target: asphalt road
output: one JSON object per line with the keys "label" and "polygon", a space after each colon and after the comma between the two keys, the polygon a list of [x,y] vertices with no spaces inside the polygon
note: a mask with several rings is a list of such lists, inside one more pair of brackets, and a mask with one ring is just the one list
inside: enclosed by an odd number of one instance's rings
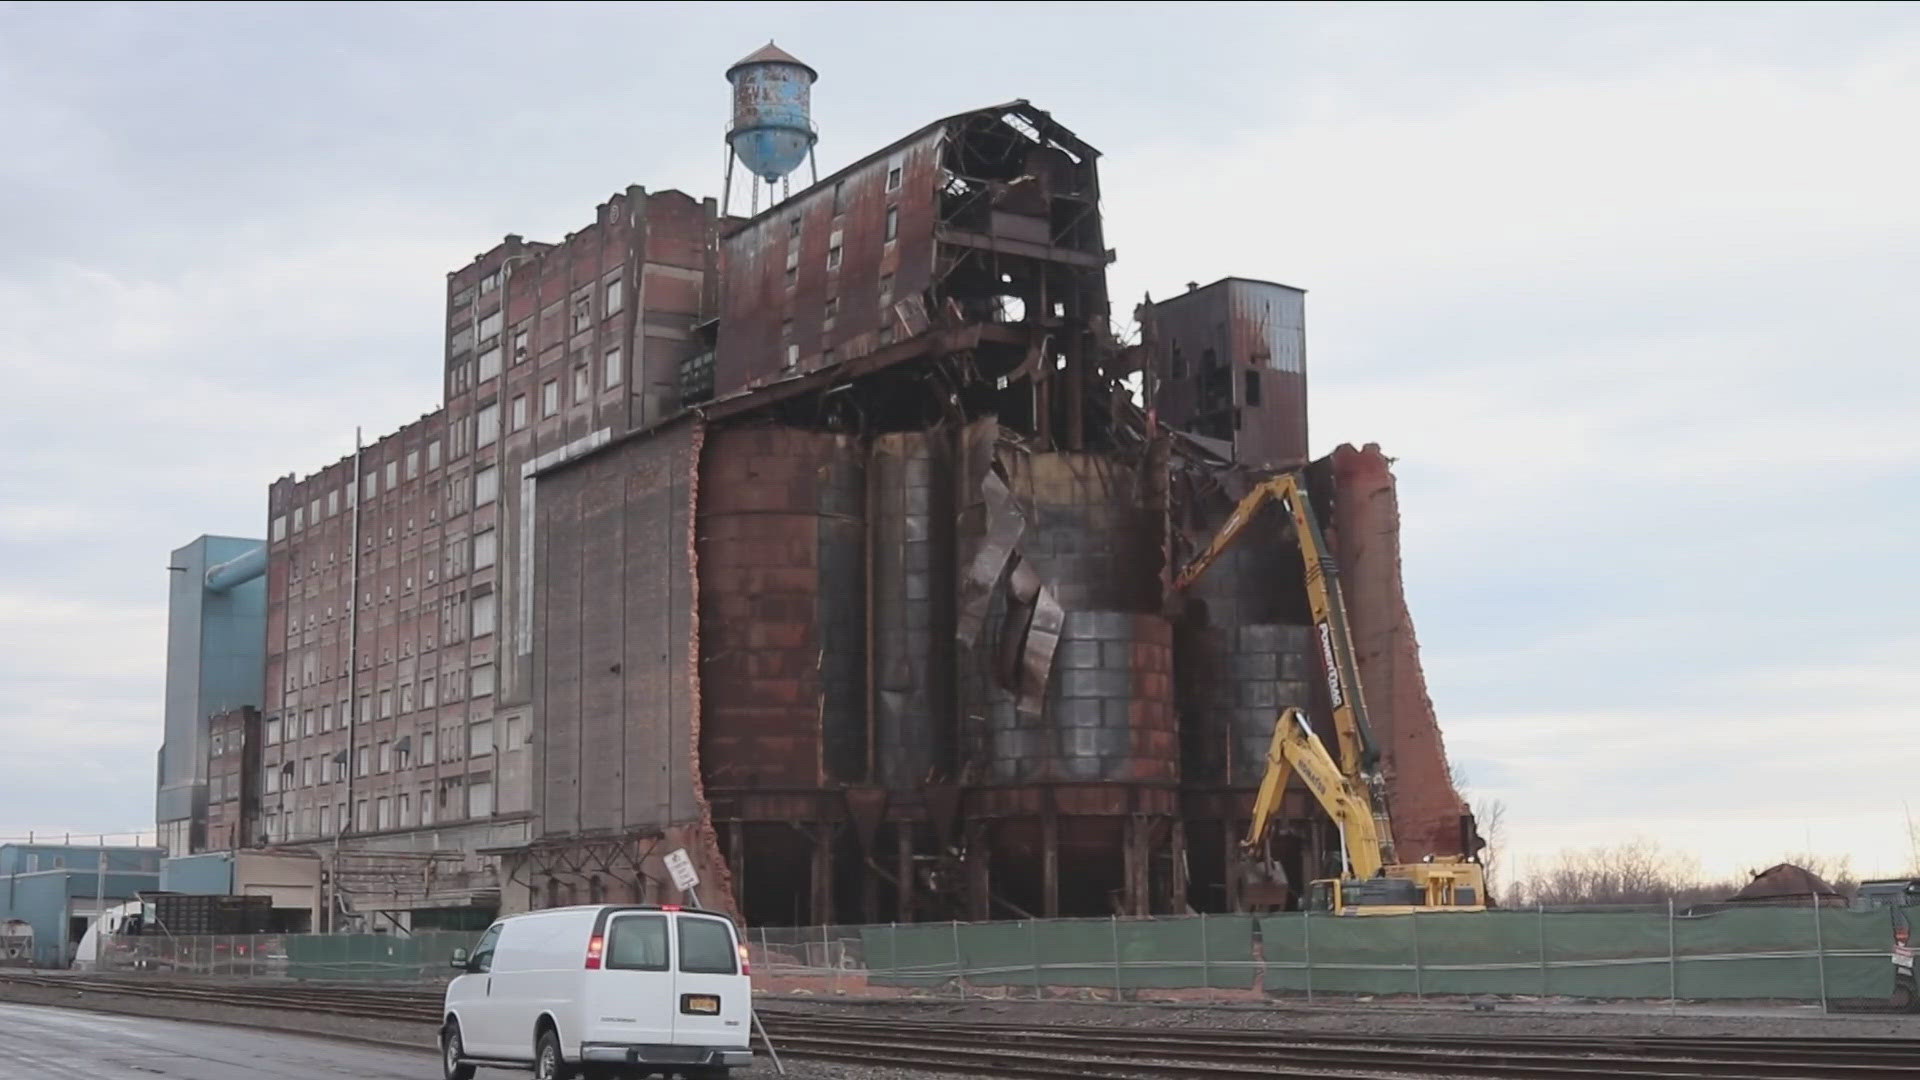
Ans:
{"label": "asphalt road", "polygon": [[[385,1049],[276,1032],[0,1003],[0,1080],[160,1080],[437,1080],[440,1066],[432,1053]],[[483,1077],[505,1077],[511,1074],[488,1072]]]}

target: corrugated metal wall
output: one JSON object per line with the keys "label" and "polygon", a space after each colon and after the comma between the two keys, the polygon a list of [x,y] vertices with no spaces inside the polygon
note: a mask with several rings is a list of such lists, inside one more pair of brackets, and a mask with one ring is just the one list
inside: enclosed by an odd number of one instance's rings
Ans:
{"label": "corrugated metal wall", "polygon": [[989,695],[984,782],[1009,784],[1072,781],[1177,781],[1180,775],[1172,695],[1171,626],[1159,616],[1114,611],[1068,611],[1065,616],[1043,711],[1036,715],[1019,710],[1013,694],[999,690]]}
{"label": "corrugated metal wall", "polygon": [[864,779],[866,759],[865,677],[865,453],[852,437],[765,425],[724,429],[711,434],[703,456],[700,522],[703,704],[702,756],[707,782],[717,788],[805,789]]}
{"label": "corrugated metal wall", "polygon": [[955,745],[953,617],[955,568],[953,477],[949,430],[887,434],[874,439],[868,473],[873,511],[873,674],[878,783],[893,790],[911,790],[928,781],[953,777]]}
{"label": "corrugated metal wall", "polygon": [[[885,312],[892,302],[919,296],[930,284],[933,271],[941,130],[935,127],[908,142],[884,151],[768,210],[720,240],[722,333],[715,361],[715,393],[721,395],[790,371],[804,371],[864,355],[879,347]],[[886,237],[890,209],[897,212],[895,238]],[[896,167],[902,173],[891,187],[888,180]],[[797,361],[787,364],[791,344]],[[884,280],[889,304],[882,306]]]}

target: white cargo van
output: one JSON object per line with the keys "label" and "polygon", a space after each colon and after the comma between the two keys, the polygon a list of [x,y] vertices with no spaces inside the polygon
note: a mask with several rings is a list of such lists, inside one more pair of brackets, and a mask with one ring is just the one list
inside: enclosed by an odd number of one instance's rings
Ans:
{"label": "white cargo van", "polygon": [[502,918],[481,935],[470,954],[456,951],[452,964],[461,972],[446,988],[441,1042],[446,1080],[471,1080],[478,1065],[530,1068],[540,1080],[566,1080],[588,1069],[594,1076],[721,1078],[733,1068],[750,1064],[751,994],[747,958],[730,919],[720,914],[667,906],[590,905],[547,910]]}

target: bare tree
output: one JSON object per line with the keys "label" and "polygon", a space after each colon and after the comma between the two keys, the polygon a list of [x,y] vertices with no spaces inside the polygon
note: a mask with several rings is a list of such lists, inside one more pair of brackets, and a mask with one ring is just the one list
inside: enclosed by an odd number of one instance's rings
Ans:
{"label": "bare tree", "polygon": [[1909,846],[1909,873],[1916,876],[1920,876],[1920,823],[1916,822],[1909,807],[1903,802]]}
{"label": "bare tree", "polygon": [[1516,876],[1510,894],[1527,904],[1562,905],[1656,903],[1672,898],[1688,903],[1725,894],[1723,886],[1705,883],[1697,858],[1689,854],[1664,850],[1656,840],[1639,838],[1616,845],[1564,851],[1542,865],[1530,865],[1525,876]]}
{"label": "bare tree", "polygon": [[1506,836],[1505,816],[1506,808],[1504,801],[1493,797],[1481,797],[1473,802],[1473,811],[1478,829],[1486,845],[1480,855],[1488,895],[1498,895],[1499,871],[1504,865],[1503,855]]}

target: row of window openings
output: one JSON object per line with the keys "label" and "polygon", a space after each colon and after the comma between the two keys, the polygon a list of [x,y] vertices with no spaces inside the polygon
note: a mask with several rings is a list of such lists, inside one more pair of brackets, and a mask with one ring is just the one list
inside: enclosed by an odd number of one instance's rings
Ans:
{"label": "row of window openings", "polygon": [[[337,806],[326,806],[266,814],[262,816],[263,839],[269,843],[332,835],[336,811],[342,823],[346,820],[347,806],[343,803]],[[494,813],[491,781],[480,780],[462,785],[460,778],[450,778],[440,783],[437,803],[447,820],[456,820],[462,816],[462,802],[466,818],[482,818]],[[415,826],[410,795],[357,801],[357,818],[353,831],[366,832]],[[436,817],[434,788],[420,790],[418,826],[432,826]]]}
{"label": "row of window openings", "polygon": [[[294,507],[291,517],[293,531],[303,530],[308,523],[317,524],[325,518],[338,514],[344,506],[350,509],[354,503],[354,486],[350,485],[329,491],[323,500],[317,495],[305,505]],[[382,467],[376,466],[362,477],[361,488],[366,498],[375,498],[381,488]],[[436,439],[427,444],[425,455],[427,471],[438,469],[442,462],[442,443]],[[405,479],[411,481],[420,474],[421,450],[407,451],[404,459]],[[402,462],[389,460],[384,467],[385,486],[388,491],[396,488],[400,482]],[[285,514],[275,518],[273,524],[273,540],[285,539],[288,519]]]}
{"label": "row of window openings", "polygon": [[[476,380],[482,382],[499,375],[501,368],[501,344],[499,339],[503,323],[503,313],[497,310],[483,317],[473,328],[456,331],[452,338],[451,351],[456,355],[464,352],[477,341],[480,351],[475,364]],[[593,323],[591,296],[584,292],[576,296],[573,303],[571,333],[576,334],[589,330]],[[511,336],[512,363],[517,365],[528,359],[530,354],[530,328],[524,323],[514,329]],[[623,281],[617,278],[605,283],[603,318],[619,313],[623,307]],[[454,367],[455,390],[464,390],[466,366],[462,364]]]}
{"label": "row of window openings", "polygon": [[[483,652],[474,664],[474,676],[465,690],[457,677],[459,669],[448,669],[452,674],[446,679],[443,700],[448,703],[460,700],[463,692],[470,692],[473,697],[482,697],[493,693],[494,679],[489,658]],[[291,676],[287,679],[285,706],[291,710],[301,705],[296,696],[301,689],[334,680],[336,674],[330,663],[321,665],[316,681],[313,665],[309,664],[299,680]],[[423,681],[424,692],[420,707],[431,707],[436,703],[431,692],[431,676]],[[366,671],[373,667],[373,651],[362,652],[360,669]],[[393,650],[385,647],[380,654],[382,664],[393,662]],[[433,637],[428,635],[421,646],[422,656],[434,648]],[[402,646],[401,659],[406,660],[412,656],[411,642]],[[410,697],[402,697],[402,712],[413,709]],[[392,715],[390,704],[383,702],[382,719]],[[456,643],[458,635],[450,635],[445,642],[449,645]],[[371,718],[364,706],[361,713],[362,722]],[[338,673],[341,678],[348,674],[344,664]],[[340,715],[347,716],[347,710],[343,701]]]}
{"label": "row of window openings", "polygon": [[[474,448],[492,445],[500,435],[499,404],[491,403],[478,410],[473,419]],[[613,389],[624,381],[623,351],[617,346],[603,354],[600,383],[602,389]],[[497,478],[489,467],[475,471],[475,506],[490,502],[497,493]],[[574,371],[574,401],[581,404],[591,398],[595,388],[590,366],[580,361]],[[553,378],[541,384],[541,418],[556,416],[560,408],[559,380]],[[528,424],[528,401],[525,394],[512,399],[508,430],[518,431]],[[314,499],[309,507],[295,507],[292,526],[296,532],[304,528],[310,511],[314,522],[319,522],[320,499]],[[377,498],[380,488],[380,472],[377,468],[363,476],[362,487],[365,499]],[[386,464],[386,489],[391,490],[399,484],[396,462]],[[286,536],[286,517],[280,516],[273,521],[273,540],[278,541]],[[429,469],[439,467],[440,444],[437,440],[429,445]],[[417,450],[408,453],[408,480],[417,475]],[[339,492],[328,493],[328,515],[338,512]],[[455,430],[456,452],[464,455],[464,426]],[[347,503],[351,506],[353,493],[348,489]],[[387,528],[388,539],[392,539],[392,527]]]}
{"label": "row of window openings", "polygon": [[[473,444],[475,448],[492,445],[500,435],[499,404],[491,403],[478,410],[473,419]],[[624,357],[617,345],[602,356],[600,388],[609,391],[624,381]],[[576,405],[590,400],[595,390],[591,366],[580,360],[573,372],[573,395]],[[489,467],[475,472],[475,506],[490,502],[497,492],[497,479]],[[559,379],[548,379],[542,385],[540,393],[541,418],[556,416],[560,409]],[[509,415],[509,431],[523,430],[529,420],[527,395],[513,397]],[[294,531],[303,530],[309,519],[317,523],[320,519],[320,500],[316,497],[309,506],[295,508],[292,517]],[[379,496],[381,474],[378,468],[362,477],[363,497],[371,499]],[[397,461],[385,465],[387,490],[399,485]],[[286,537],[287,518],[279,515],[273,522],[273,540],[278,541]],[[429,469],[439,468],[440,443],[436,440],[428,445]],[[407,454],[407,479],[417,476],[418,450]],[[338,490],[327,495],[327,515],[337,513],[340,496]],[[456,454],[465,454],[464,426],[455,430]],[[347,505],[352,506],[352,490],[347,488]],[[392,530],[389,526],[387,539],[392,539]]]}
{"label": "row of window openings", "polygon": [[[473,535],[468,543],[457,543],[447,548],[444,564],[449,578],[470,571],[491,568],[497,560],[497,533],[489,528]],[[438,581],[439,566],[429,566],[425,573],[425,584],[432,585]],[[403,578],[401,591],[403,595],[414,592],[415,576],[408,575]],[[389,583],[383,587],[382,603],[393,599],[393,586]],[[306,628],[312,630],[316,623],[316,613],[310,611],[307,615]],[[298,617],[289,623],[289,637],[298,632]],[[317,559],[309,561],[308,573],[318,573],[319,565]],[[324,621],[331,621],[334,616],[334,608],[327,606]],[[371,606],[374,595],[369,591],[364,594],[364,604]],[[299,581],[301,576],[296,563],[290,580]],[[329,569],[336,565],[334,554],[330,552],[328,562]],[[463,566],[459,557],[465,551],[470,560]]]}
{"label": "row of window openings", "polygon": [[[472,599],[466,612],[461,611],[462,597],[443,598],[441,616],[442,644],[451,645],[463,640],[463,635],[476,639],[488,636],[497,630],[497,595],[489,593]],[[290,693],[302,687],[334,678],[332,664],[320,665],[317,676],[311,663],[298,675],[290,671],[285,678],[285,690]],[[436,648],[436,635],[430,630],[422,636],[420,649],[423,654]],[[374,652],[369,650],[360,653],[360,670],[369,670],[373,665]],[[400,659],[408,659],[414,654],[411,639],[400,642]],[[383,647],[380,652],[380,663],[391,663],[394,659],[393,647]],[[299,637],[297,622],[290,620],[287,637],[290,644]],[[314,628],[313,616],[309,615],[308,632]],[[339,673],[344,676],[347,668],[343,665]]]}
{"label": "row of window openings", "polygon": [[[841,180],[835,183],[832,194],[832,209],[834,216],[838,217],[844,214],[846,207],[845,189],[847,181]],[[903,178],[903,165],[895,164],[889,166],[884,190],[890,193],[900,190]],[[790,219],[790,232],[792,236],[798,236],[801,228],[801,218],[797,217]],[[889,207],[889,214],[897,212],[897,208]]]}
{"label": "row of window openings", "polygon": [[[1242,370],[1242,405],[1259,407],[1262,402],[1262,384],[1259,370],[1249,368]],[[1185,380],[1189,374],[1189,366],[1181,347],[1176,343],[1171,350],[1169,368],[1169,378],[1176,380]],[[1218,364],[1216,351],[1211,348],[1203,349],[1199,362],[1199,370],[1203,373],[1212,372]]]}
{"label": "row of window openings", "polygon": [[[486,569],[495,565],[498,553],[497,531],[488,529],[473,535],[468,543],[452,545],[446,552],[444,563],[449,578],[465,572]],[[416,577],[407,574],[402,580],[402,595],[413,593]],[[431,585],[437,582],[439,567],[433,566],[425,571],[425,584]],[[393,587],[390,583],[383,586],[381,601],[386,602],[393,598]],[[316,627],[317,612],[307,612],[306,628],[310,630]],[[370,607],[375,599],[370,590],[363,594],[363,604]],[[324,622],[334,619],[334,609],[330,604],[325,610]],[[289,637],[298,631],[297,615],[289,624]],[[310,560],[309,573],[317,573],[319,568],[317,560]],[[468,562],[463,567],[459,557],[463,551],[468,554]],[[336,564],[331,553],[328,562],[329,568]],[[296,565],[293,581],[300,577]]]}
{"label": "row of window openings", "polygon": [[[447,687],[444,698],[437,695],[435,677],[426,677],[419,682],[418,708],[427,709],[461,700],[463,693],[479,699],[495,692],[495,669],[489,662],[471,668],[463,691],[458,669],[448,669],[442,680]],[[329,704],[303,711],[298,720],[271,717],[265,722],[264,743],[268,745],[326,733],[333,728],[334,707]],[[359,723],[368,723],[377,718],[374,708],[377,701],[379,720],[394,717],[394,690],[381,690],[377,698],[371,693],[360,698]],[[400,714],[412,713],[416,707],[413,684],[402,684],[398,698]],[[343,720],[349,715],[347,701],[339,702],[339,715]],[[216,757],[222,751],[215,749],[213,753]]]}
{"label": "row of window openings", "polygon": [[[290,672],[285,681],[285,691],[290,697],[304,687],[332,680],[336,674],[330,662],[319,666],[318,675],[310,662],[298,677]],[[450,646],[464,640],[460,632],[463,618],[455,607],[443,610],[442,625],[445,632],[442,644]],[[494,620],[489,613],[483,622],[475,622],[474,637],[483,637],[494,632]],[[436,648],[436,636],[430,631],[423,636],[420,649],[422,656]],[[359,669],[363,671],[370,670],[374,665],[374,653],[370,650],[361,653]],[[393,663],[395,651],[390,647],[383,647],[380,652],[380,664]],[[414,654],[412,641],[401,642],[400,659],[410,659]],[[347,669],[344,663],[337,674],[341,677],[346,677]],[[482,624],[486,629],[478,629]]]}
{"label": "row of window openings", "polygon": [[[492,445],[500,435],[500,417],[497,402],[480,407],[474,417],[474,444],[476,448]],[[592,368],[584,359],[584,350],[576,350],[573,372],[573,402],[578,405],[590,401],[596,391]],[[624,360],[621,348],[617,346],[602,354],[599,390],[612,390],[624,382]],[[560,380],[556,378],[542,382],[539,395],[540,416],[543,420],[559,414],[561,404]],[[513,397],[508,420],[508,431],[520,431],[529,423],[529,397],[523,394]],[[497,364],[491,375],[486,372],[483,355],[482,381],[498,374]]]}
{"label": "row of window openings", "polygon": [[[883,346],[893,344],[894,331],[886,311],[893,299],[893,274],[885,274],[880,277],[878,304],[883,324],[879,332],[879,344]],[[799,345],[794,340],[793,320],[789,318],[782,323],[782,337],[786,365],[790,367],[797,365],[799,357]],[[824,302],[821,329],[823,335],[830,333],[834,328],[840,308],[838,296],[828,296]],[[831,365],[835,359],[833,349],[823,350],[822,359],[823,366]],[[793,284],[793,271],[789,269],[789,285]]]}
{"label": "row of window openings", "polygon": [[[291,696],[301,689],[332,680],[335,676],[332,664],[321,664],[317,673],[311,664],[307,665],[299,676],[289,673],[285,681],[285,692]],[[491,602],[483,605],[479,601],[491,601],[491,595],[476,599],[472,621],[472,637],[479,638],[493,634],[496,622]],[[449,609],[443,616],[443,626],[446,630],[443,643],[450,646],[461,640],[457,625],[461,619],[456,609]],[[370,650],[360,653],[360,670],[370,670],[374,665],[374,653]],[[436,647],[434,634],[425,634],[420,647],[423,655]],[[384,646],[379,653],[381,664],[394,662],[394,649]],[[401,644],[400,659],[405,660],[413,656],[411,640]],[[486,690],[475,689],[471,692],[477,697],[492,692],[490,678]],[[343,677],[347,674],[344,664],[338,674]],[[458,700],[450,694],[447,700]]]}
{"label": "row of window openings", "polygon": [[[346,751],[342,750],[329,757],[324,755],[301,758],[298,769],[293,761],[263,767],[262,792],[268,795],[348,779]],[[358,778],[406,770],[413,767],[410,738],[380,741],[374,747],[360,746],[354,752],[354,776]],[[505,746],[495,746],[492,720],[479,721],[468,728],[464,749],[466,759],[485,758],[500,749],[512,751],[525,741],[518,718],[508,720]],[[445,764],[463,761],[458,728],[446,728],[447,737],[438,744],[442,752],[436,763]],[[420,767],[436,764],[434,731],[420,733]],[[240,793],[209,791],[209,797],[216,800]]]}
{"label": "row of window openings", "polygon": [[[488,505],[498,499],[499,485],[497,466],[485,466],[473,472],[471,479],[463,477],[448,481],[446,498],[448,516],[455,516],[470,508],[465,498],[471,482],[471,506]],[[273,520],[274,539],[284,539],[286,531],[286,517],[280,516]],[[379,534],[369,531],[364,539],[364,547],[370,552],[381,539]],[[437,523],[439,515],[438,506],[429,506],[427,520],[429,524]],[[389,524],[384,531],[384,541],[392,541],[395,537],[395,528]],[[409,516],[405,523],[405,535],[411,535],[415,527],[415,520]],[[329,553],[328,566],[336,565],[336,553]],[[310,570],[318,571],[317,560],[311,560]],[[296,509],[296,521],[300,513]]]}
{"label": "row of window openings", "polygon": [[[826,268],[831,271],[839,269],[843,263],[843,245],[838,241],[838,232],[828,246]],[[886,214],[885,230],[883,236],[883,243],[893,243],[898,237],[898,207],[889,207]],[[785,271],[787,284],[790,289],[797,284],[798,268],[797,260],[791,260]],[[792,234],[795,238],[799,235],[799,218],[793,221]]]}
{"label": "row of window openings", "polygon": [[[483,343],[498,338],[503,325],[503,310],[497,309],[481,318],[468,329],[457,331],[454,336],[454,346],[457,351],[475,340]],[[572,333],[583,332],[591,327],[593,320],[591,288],[583,288],[574,294],[572,310]],[[604,282],[602,318],[618,314],[623,309],[624,287],[623,279],[617,276]],[[494,290],[483,286],[492,278],[497,288],[499,271],[497,270],[482,280],[482,296]],[[525,329],[516,329],[516,337],[523,336]]]}

